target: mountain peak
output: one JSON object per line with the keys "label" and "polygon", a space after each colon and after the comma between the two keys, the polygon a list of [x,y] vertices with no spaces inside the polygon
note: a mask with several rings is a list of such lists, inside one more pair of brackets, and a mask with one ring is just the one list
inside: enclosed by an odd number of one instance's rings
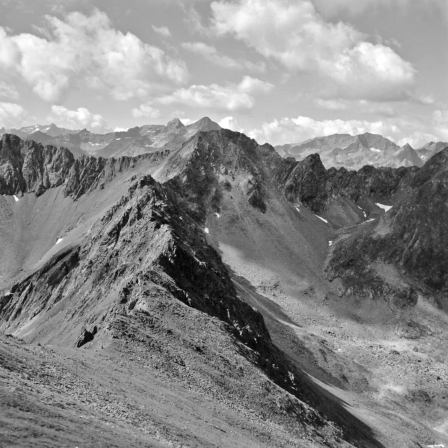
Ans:
{"label": "mountain peak", "polygon": [[199,120],[189,125],[188,128],[193,129],[197,131],[203,131],[222,130],[221,126],[217,123],[213,121],[208,117],[204,117]]}
{"label": "mountain peak", "polygon": [[174,120],[169,121],[165,127],[168,130],[180,129],[185,127],[184,124],[177,118],[172,119]]}

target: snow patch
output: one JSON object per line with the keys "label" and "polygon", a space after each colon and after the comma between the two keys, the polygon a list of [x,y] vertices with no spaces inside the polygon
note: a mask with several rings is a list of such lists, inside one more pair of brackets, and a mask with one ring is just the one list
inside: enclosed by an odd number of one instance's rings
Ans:
{"label": "snow patch", "polygon": [[220,214],[216,212],[215,213],[216,217],[219,219],[220,218]]}
{"label": "snow patch", "polygon": [[380,153],[383,152],[379,149],[374,147],[373,147],[369,148],[369,149],[374,152]]}
{"label": "snow patch", "polygon": [[298,212],[300,213],[300,208],[299,207],[295,207]]}
{"label": "snow patch", "polygon": [[384,205],[379,203],[376,203],[376,205],[386,211],[386,212],[390,210],[393,206]]}
{"label": "snow patch", "polygon": [[328,221],[325,219],[317,215],[314,215],[324,222],[328,224]]}
{"label": "snow patch", "polygon": [[57,245],[58,244],[63,240],[63,238],[59,238],[56,242],[55,244]]}
{"label": "snow patch", "polygon": [[19,198],[15,195],[13,196],[16,202],[20,201],[19,200]]}
{"label": "snow patch", "polygon": [[333,241],[329,241],[328,243],[330,247],[331,246],[333,245]]}
{"label": "snow patch", "polygon": [[210,233],[208,228],[205,228],[204,231],[207,235],[208,234]]}

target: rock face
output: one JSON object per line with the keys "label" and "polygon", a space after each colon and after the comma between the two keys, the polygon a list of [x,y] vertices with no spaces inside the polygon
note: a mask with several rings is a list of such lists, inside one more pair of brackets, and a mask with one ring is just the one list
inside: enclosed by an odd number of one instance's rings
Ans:
{"label": "rock face", "polygon": [[4,134],[0,142],[0,188],[1,194],[20,194],[26,192],[34,192],[38,195],[42,194],[46,189],[56,187],[64,183],[74,162],[74,157],[66,148],[58,148],[50,146],[44,147],[32,141],[24,141],[14,135]]}
{"label": "rock face", "polygon": [[408,168],[376,168],[372,166],[365,166],[357,171],[350,171],[344,168],[337,169],[333,168],[326,170],[318,154],[309,156],[299,163],[289,159],[285,163],[289,165],[289,169],[284,170],[279,180],[286,197],[292,202],[301,202],[315,212],[323,211],[333,201],[338,197],[350,199],[356,203],[363,197],[370,197],[380,200],[389,199],[399,191],[404,189],[418,169],[414,167]]}
{"label": "rock face", "polygon": [[93,187],[105,182],[116,174],[140,163],[144,160],[158,161],[168,155],[167,151],[156,152],[135,158],[125,157],[117,159],[108,159],[85,156],[75,159],[71,152],[65,148],[57,148],[53,146],[44,146],[33,141],[23,140],[14,135],[5,134],[0,141],[0,194],[13,195],[19,195],[34,192],[38,197],[47,190],[64,184],[64,195],[72,197],[76,199]]}
{"label": "rock face", "polygon": [[353,169],[358,169],[366,165],[371,165],[377,167],[385,167],[416,166],[421,167],[424,161],[414,149],[408,144],[401,148],[397,145],[388,139],[376,134],[365,133],[360,135],[353,136],[346,134],[336,134],[325,137],[320,137],[297,144],[292,144],[277,146],[276,150],[284,157],[292,156],[298,160],[300,160],[314,153],[319,154],[323,163],[327,168],[334,167],[338,168],[343,167]]}
{"label": "rock face", "polygon": [[[406,182],[407,192],[384,217],[366,228],[355,232],[335,245],[327,270],[330,279],[342,277],[347,288],[359,295],[387,296],[398,302],[400,306],[415,305],[418,293],[430,297],[445,309],[448,286],[448,274],[446,269],[448,254],[445,242],[448,237],[448,230],[446,224],[448,216],[446,205],[448,198],[448,148],[437,154],[431,159]],[[386,275],[385,269],[394,271],[390,277]]]}

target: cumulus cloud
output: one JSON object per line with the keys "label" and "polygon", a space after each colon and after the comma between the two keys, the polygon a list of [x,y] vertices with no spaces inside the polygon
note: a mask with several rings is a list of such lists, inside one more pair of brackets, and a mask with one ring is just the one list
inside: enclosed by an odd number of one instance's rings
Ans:
{"label": "cumulus cloud", "polygon": [[[364,120],[316,120],[310,117],[300,116],[296,118],[289,118],[275,119],[270,122],[266,122],[258,129],[251,131],[249,135],[261,143],[267,142],[274,145],[297,143],[310,139],[322,136],[326,136],[338,133],[356,135],[368,132],[382,135],[400,145],[408,143],[417,148],[432,140],[443,140],[444,132],[443,124],[448,118],[448,111],[434,114],[433,118],[426,123],[418,123],[412,119],[400,118],[387,118],[383,120],[372,121]],[[448,137],[448,132],[444,135]]]}
{"label": "cumulus cloud", "polygon": [[11,128],[21,127],[24,123],[27,118],[27,114],[23,107],[19,105],[14,103],[4,102],[0,102],[0,127]]}
{"label": "cumulus cloud", "polygon": [[51,115],[48,119],[60,126],[77,129],[81,127],[90,129],[96,132],[100,132],[108,130],[108,122],[100,115],[91,113],[88,109],[81,107],[75,110],[70,110],[62,106],[54,105],[51,108]]}
{"label": "cumulus cloud", "polygon": [[327,22],[318,12],[310,0],[298,0],[294,2],[287,0],[238,0],[234,2],[215,1],[211,4],[212,14],[212,29],[218,36],[230,35],[242,41],[264,56],[278,61],[291,72],[304,72],[318,75],[319,79],[326,82],[328,96],[355,99],[394,100],[407,98],[409,89],[414,86],[416,73],[411,64],[403,59],[391,48],[382,44],[374,44],[366,40],[366,36],[348,24]]}
{"label": "cumulus cloud", "polygon": [[149,118],[158,118],[160,115],[160,110],[154,108],[149,104],[142,104],[137,108],[133,108],[131,112],[132,116],[136,118],[146,117]]}
{"label": "cumulus cloud", "polygon": [[192,107],[211,108],[233,111],[244,109],[250,109],[254,106],[255,102],[254,94],[267,93],[275,86],[271,84],[246,75],[238,85],[230,84],[223,86],[217,84],[205,85],[193,85],[188,88],[182,88],[175,91],[170,95],[159,98],[157,102],[164,105],[181,104]]}
{"label": "cumulus cloud", "polygon": [[218,123],[221,127],[225,129],[229,129],[233,131],[237,131],[243,133],[244,131],[240,126],[237,119],[235,117],[231,116],[227,116],[220,120]]}
{"label": "cumulus cloud", "polygon": [[182,84],[186,79],[188,74],[185,64],[181,61],[170,58],[163,50],[145,43],[132,33],[124,33],[113,28],[107,15],[95,9],[92,15],[86,16],[78,12],[71,12],[63,20],[50,16],[46,16],[47,38],[25,33],[10,36],[4,28],[0,27],[0,67],[15,73],[26,81],[39,96],[45,100],[53,102],[58,100],[64,92],[74,87],[103,88],[110,92],[115,99],[124,100],[137,96],[142,96],[167,83]]}
{"label": "cumulus cloud", "polygon": [[440,129],[440,134],[442,137],[443,141],[448,141],[448,109],[444,109],[446,110],[438,110],[434,111],[433,116],[433,120],[438,129]]}
{"label": "cumulus cloud", "polygon": [[166,38],[171,37],[171,33],[169,29],[165,26],[158,27],[154,26],[152,26],[152,27],[154,31],[155,32],[161,36]]}
{"label": "cumulus cloud", "polygon": [[19,94],[17,90],[14,86],[2,81],[0,81],[0,97],[16,100],[19,98]]}

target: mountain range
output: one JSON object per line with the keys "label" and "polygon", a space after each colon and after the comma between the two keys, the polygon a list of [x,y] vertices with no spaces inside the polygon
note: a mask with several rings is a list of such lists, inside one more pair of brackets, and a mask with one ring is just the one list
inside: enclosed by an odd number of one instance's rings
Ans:
{"label": "mountain range", "polygon": [[[81,446],[360,447],[434,446],[447,444],[448,377],[447,356],[447,241],[448,147],[437,152],[421,166],[344,168],[326,167],[321,153],[282,158],[270,144],[261,145],[243,134],[219,128],[207,119],[186,127],[176,119],[166,126],[133,128],[117,138],[152,142],[151,150],[130,156],[131,145],[119,147],[125,156],[104,158],[86,154],[80,143],[78,158],[64,145],[45,144],[5,133],[0,142],[0,335],[1,420],[4,445]],[[90,147],[99,142],[83,131],[62,137],[82,139],[83,132]],[[389,152],[387,142],[371,137],[379,151]],[[116,151],[110,142],[101,150]]]}
{"label": "mountain range", "polygon": [[[77,158],[84,154],[99,157],[108,157],[135,156],[156,151],[178,149],[182,144],[199,131],[221,130],[220,125],[205,117],[185,127],[179,119],[174,119],[166,125],[148,125],[131,128],[126,131],[120,131],[103,134],[96,134],[86,130],[71,130],[58,127],[54,124],[29,126],[18,129],[0,129],[0,135],[8,133],[46,145],[67,147]],[[440,142],[431,142],[417,149],[412,148],[408,143],[401,147],[390,140],[377,134],[366,133],[361,135],[337,134],[324,137],[319,137],[300,143],[275,146],[276,151],[283,157],[292,157],[299,161],[314,153],[318,153],[325,167],[344,167],[350,169],[359,169],[366,165],[380,167],[421,166],[434,155],[446,147],[448,143]]]}
{"label": "mountain range", "polygon": [[401,147],[390,140],[378,134],[366,133],[354,136],[347,134],[335,134],[324,137],[318,137],[301,143],[276,146],[276,150],[284,157],[293,157],[298,160],[302,159],[314,153],[318,153],[325,167],[345,167],[351,169],[359,169],[366,165],[390,167],[411,166],[423,166],[424,162],[446,147],[448,143],[438,142],[432,142],[418,149],[414,149],[408,144]]}
{"label": "mountain range", "polygon": [[135,156],[156,151],[177,149],[187,140],[197,132],[221,129],[219,125],[208,118],[205,117],[185,127],[179,119],[174,119],[166,125],[149,125],[131,128],[126,131],[121,131],[104,134],[96,134],[85,129],[76,131],[60,128],[53,124],[49,125],[38,125],[20,128],[21,129],[0,130],[0,134],[8,133],[13,134],[25,139],[48,145],[68,148],[77,158],[83,154],[99,157],[110,157]]}

